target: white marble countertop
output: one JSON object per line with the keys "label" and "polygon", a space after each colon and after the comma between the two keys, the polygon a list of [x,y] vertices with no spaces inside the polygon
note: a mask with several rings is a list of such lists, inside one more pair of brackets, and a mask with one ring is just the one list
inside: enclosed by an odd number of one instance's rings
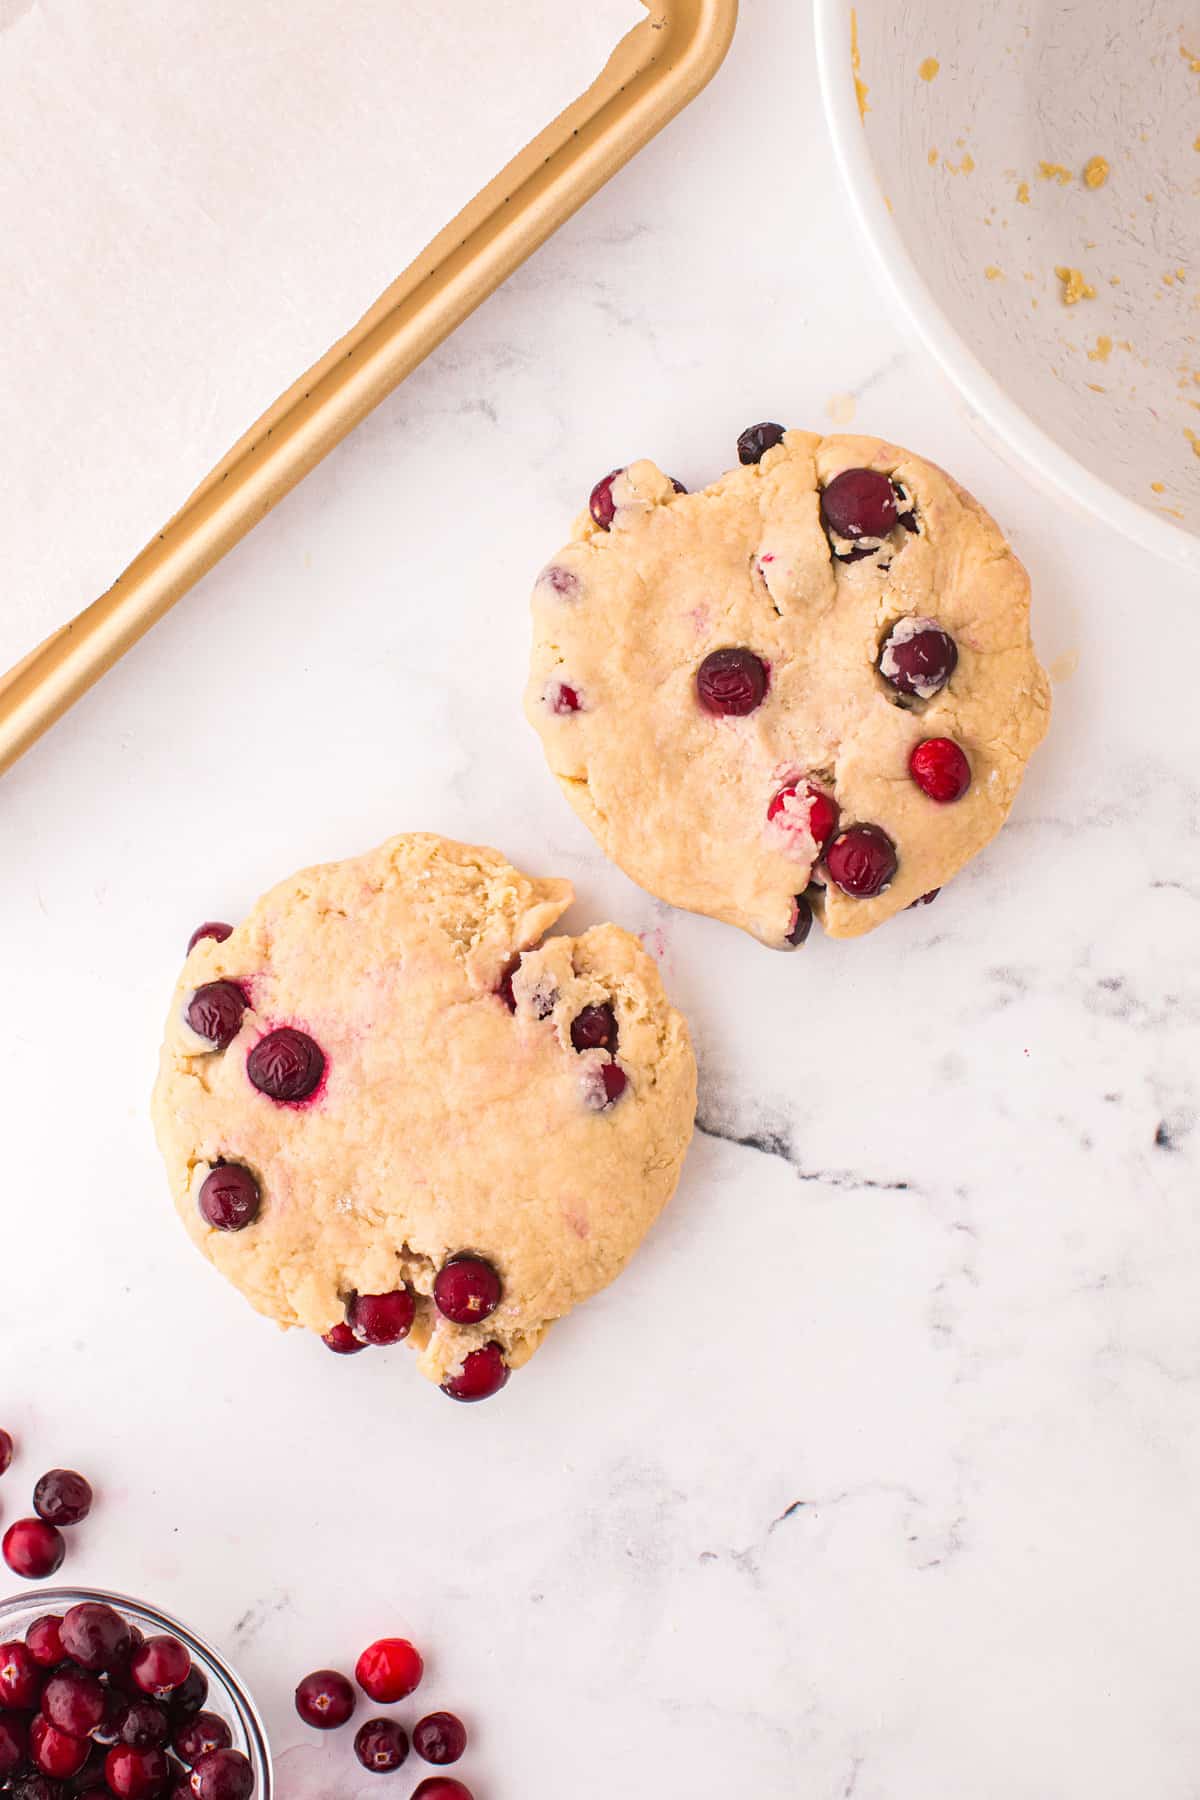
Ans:
{"label": "white marble countertop", "polygon": [[[79,1465],[102,1491],[63,1576],[138,1591],[226,1647],[265,1707],[287,1800],[342,1800],[415,1786],[412,1763],[387,1791],[355,1769],[347,1737],[318,1745],[290,1712],[295,1679],[390,1631],[414,1636],[430,1658],[422,1700],[463,1710],[477,1737],[460,1771],[480,1800],[757,1796],[814,1800],[1193,1800],[1199,1779],[1200,1193],[1200,720],[1193,664],[1199,616],[1186,580],[1037,494],[973,434],[956,400],[884,309],[848,224],[824,139],[804,7],[747,0],[738,42],[714,87],[488,305],[1,784],[5,1243],[0,1263],[0,1413],[25,1446],[0,1495],[8,1522],[44,1465]],[[191,925],[240,912],[276,876],[411,827],[496,843],[527,868],[576,880],[579,923],[610,917],[651,935],[701,1058],[701,1125],[677,1199],[625,1278],[552,1335],[535,1363],[491,1406],[457,1409],[417,1378],[403,1352],[345,1362],[263,1325],[197,1258],[171,1216],[146,1114],[161,1019]],[[940,900],[864,940],[777,957],[726,929],[658,907],[607,865],[553,788],[520,710],[529,581],[600,473],[645,452],[697,487],[729,465],[738,429],[763,416],[816,427],[850,413],[861,428],[896,437],[951,468],[1005,523],[1034,576],[1036,641],[1056,676],[1056,721],[1004,834]]]}

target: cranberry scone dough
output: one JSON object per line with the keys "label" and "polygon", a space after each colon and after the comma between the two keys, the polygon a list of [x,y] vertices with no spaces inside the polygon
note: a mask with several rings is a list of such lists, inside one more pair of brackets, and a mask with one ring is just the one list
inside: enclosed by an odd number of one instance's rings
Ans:
{"label": "cranberry scone dough", "polygon": [[1050,716],[1049,685],[1030,644],[1028,576],[987,512],[939,468],[892,444],[865,437],[828,437],[763,425],[742,436],[742,466],[693,495],[644,460],[600,482],[568,545],[541,573],[533,594],[534,644],[526,710],[566,796],[606,851],[632,879],[666,902],[735,924],[775,948],[802,943],[814,913],[833,937],[860,936],[944,884],[999,831]]}
{"label": "cranberry scone dough", "polygon": [[[611,924],[541,941],[574,898],[568,881],[529,879],[494,851],[420,834],[396,837],[371,854],[306,870],[271,890],[236,929],[213,927],[191,947],[171,1005],[152,1110],[176,1205],[193,1242],[257,1309],[284,1327],[306,1327],[346,1350],[362,1296],[397,1296],[401,1327],[407,1307],[422,1371],[460,1399],[495,1391],[489,1357],[503,1379],[534,1352],[548,1325],[607,1284],[623,1269],[674,1190],[693,1128],[697,1073],[685,1021],[666,999],[656,966],[631,935]],[[454,1322],[433,1297],[439,1271],[464,1255],[498,1278],[499,1304],[476,1322]],[[464,1304],[451,1283],[451,1311]]]}

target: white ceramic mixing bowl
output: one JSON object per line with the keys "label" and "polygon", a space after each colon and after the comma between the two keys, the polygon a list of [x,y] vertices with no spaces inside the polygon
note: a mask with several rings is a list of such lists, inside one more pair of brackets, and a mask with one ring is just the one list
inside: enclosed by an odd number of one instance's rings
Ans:
{"label": "white ceramic mixing bowl", "polygon": [[1196,0],[995,0],[987,7],[936,0],[815,0],[820,76],[836,153],[858,217],[892,292],[984,427],[1040,480],[1139,542],[1200,571],[1200,9]]}

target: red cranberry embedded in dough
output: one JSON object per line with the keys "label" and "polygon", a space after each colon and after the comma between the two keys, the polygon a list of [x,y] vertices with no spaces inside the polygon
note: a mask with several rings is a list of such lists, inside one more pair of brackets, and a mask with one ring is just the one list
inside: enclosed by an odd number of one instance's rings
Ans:
{"label": "red cranberry embedded in dough", "polygon": [[414,1295],[406,1285],[382,1295],[353,1295],[347,1306],[346,1322],[354,1336],[364,1344],[380,1347],[393,1346],[407,1337],[414,1321],[416,1308]]}
{"label": "red cranberry embedded in dough", "polygon": [[131,1675],[136,1686],[140,1691],[157,1699],[165,1699],[184,1682],[191,1668],[191,1659],[185,1647],[176,1639],[167,1635],[157,1635],[151,1637],[135,1650],[130,1665]]}
{"label": "red cranberry embedded in dough", "polygon": [[107,1703],[106,1690],[97,1676],[81,1669],[69,1667],[51,1675],[42,1693],[40,1703],[41,1711],[53,1726],[72,1737],[86,1738],[104,1721]]}
{"label": "red cranberry embedded in dough", "polygon": [[452,1777],[436,1776],[423,1779],[414,1791],[411,1800],[474,1800],[472,1793],[462,1782]]}
{"label": "red cranberry embedded in dough", "polygon": [[553,681],[547,684],[544,697],[546,704],[553,713],[562,716],[573,714],[582,710],[582,702],[578,689],[561,681]]}
{"label": "red cranberry embedded in dough", "polygon": [[920,906],[931,905],[937,898],[941,891],[940,887],[931,890],[910,903],[908,911]]}
{"label": "red cranberry embedded in dough", "polygon": [[90,1746],[86,1739],[78,1739],[58,1729],[40,1712],[32,1719],[29,1729],[29,1746],[31,1759],[38,1770],[54,1780],[68,1780],[80,1772],[88,1758]]}
{"label": "red cranberry embedded in dough", "polygon": [[829,876],[848,896],[859,898],[872,898],[885,891],[896,873],[898,862],[894,843],[882,829],[872,824],[856,824],[840,833],[829,848],[825,860]]}
{"label": "red cranberry embedded in dough", "polygon": [[32,1711],[38,1706],[45,1678],[43,1670],[39,1667],[26,1644],[17,1640],[0,1644],[0,1709],[22,1712]]}
{"label": "red cranberry embedded in dough", "polygon": [[247,1074],[252,1084],[267,1097],[282,1103],[297,1103],[309,1098],[320,1084],[327,1064],[324,1053],[308,1034],[294,1027],[280,1027],[266,1034],[251,1050],[247,1059]]}
{"label": "red cranberry embedded in dough", "polygon": [[54,1669],[68,1658],[61,1639],[62,1618],[57,1615],[49,1614],[37,1619],[26,1632],[25,1643],[34,1661],[43,1669]]}
{"label": "red cranberry embedded in dough", "polygon": [[455,1323],[468,1324],[480,1322],[494,1312],[502,1297],[502,1286],[499,1275],[491,1264],[482,1258],[468,1253],[462,1253],[449,1259],[439,1271],[434,1284],[434,1301],[443,1316]]}
{"label": "red cranberry embedded in dough", "polygon": [[219,943],[227,940],[232,934],[234,927],[229,923],[218,921],[206,921],[195,929],[188,941],[187,951],[188,955],[198,942],[210,938]]}
{"label": "red cranberry embedded in dough", "polygon": [[812,907],[805,895],[796,895],[793,902],[794,912],[793,920],[785,939],[789,946],[798,947],[805,942],[811,931],[813,920]]}
{"label": "red cranberry embedded in dough", "polygon": [[17,1713],[10,1711],[0,1711],[0,1783],[6,1782],[25,1762],[28,1752],[28,1729],[26,1720]]}
{"label": "red cranberry embedded in dough", "polygon": [[192,1030],[216,1050],[224,1051],[237,1035],[248,1003],[246,994],[236,983],[226,980],[220,980],[198,986],[185,1008],[185,1017]]}
{"label": "red cranberry embedded in dough", "polygon": [[576,1051],[581,1053],[590,1049],[600,1049],[615,1053],[618,1043],[618,1026],[613,1007],[608,1003],[585,1006],[572,1022],[570,1030],[571,1041]]}
{"label": "red cranberry embedded in dough", "polygon": [[930,799],[940,804],[952,803],[962,798],[971,786],[971,769],[966,755],[954,741],[946,738],[935,738],[922,741],[913,749],[909,761],[910,772],[914,781]]}
{"label": "red cranberry embedded in dough", "polygon": [[215,1714],[201,1711],[177,1724],[171,1737],[171,1746],[176,1756],[190,1768],[201,1756],[232,1746],[232,1734],[227,1723]]}
{"label": "red cranberry embedded in dough", "polygon": [[467,1745],[467,1733],[460,1719],[452,1713],[442,1711],[427,1715],[418,1722],[412,1733],[413,1748],[424,1761],[439,1766],[453,1764],[461,1758]]}
{"label": "red cranberry embedded in dough", "polygon": [[358,1701],[354,1689],[348,1678],[336,1671],[327,1669],[314,1672],[303,1679],[296,1688],[294,1699],[296,1711],[304,1723],[317,1730],[333,1730],[341,1727],[350,1719]]}
{"label": "red cranberry embedded in dough", "polygon": [[386,1638],[373,1642],[358,1658],[355,1673],[358,1683],[371,1699],[382,1705],[395,1704],[409,1696],[420,1683],[424,1670],[423,1658],[411,1641],[399,1638]]}
{"label": "red cranberry embedded in dough", "polygon": [[623,469],[616,469],[595,485],[589,499],[589,511],[594,522],[603,530],[610,530],[615,515],[616,505],[613,496],[613,486],[617,478],[623,473]]}
{"label": "red cranberry embedded in dough", "polygon": [[779,790],[768,805],[767,820],[785,831],[805,829],[821,851],[836,831],[841,811],[835,801],[812,783],[793,781]]}
{"label": "red cranberry embedded in dough", "polygon": [[209,1227],[225,1232],[239,1232],[255,1222],[260,1210],[261,1196],[257,1180],[244,1165],[233,1163],[220,1163],[211,1170],[200,1188],[197,1207]]}
{"label": "red cranberry embedded in dough", "polygon": [[6,1473],[12,1462],[15,1448],[13,1438],[7,1430],[0,1429],[0,1476]]}
{"label": "red cranberry embedded in dough", "polygon": [[896,492],[892,482],[886,474],[866,468],[855,468],[842,471],[822,490],[820,502],[821,519],[828,533],[842,540],[881,539],[889,534],[899,521]]}
{"label": "red cranberry embedded in dough", "polygon": [[670,477],[673,490],[676,495],[687,495],[689,491],[684,484],[676,478]]}
{"label": "red cranberry embedded in dough", "polygon": [[33,1502],[35,1511],[46,1523],[59,1527],[70,1527],[82,1522],[90,1512],[94,1496],[90,1483],[76,1471],[55,1468],[42,1476],[34,1487]]}
{"label": "red cranberry embedded in dough", "polygon": [[580,584],[578,576],[572,571],[558,564],[552,564],[544,568],[538,578],[539,585],[547,586],[561,598],[573,598],[577,595]]}
{"label": "red cranberry embedded in dough", "polygon": [[409,1751],[409,1741],[406,1733],[396,1720],[388,1718],[375,1718],[365,1722],[356,1733],[354,1747],[356,1758],[364,1768],[373,1773],[390,1773],[400,1768],[407,1758]]}
{"label": "red cranberry embedded in dough", "polygon": [[594,1111],[605,1111],[618,1100],[628,1085],[628,1079],[623,1069],[615,1062],[589,1064],[585,1075],[583,1094],[585,1104]]}
{"label": "red cranberry embedded in dough", "polygon": [[230,1748],[212,1752],[199,1759],[193,1768],[189,1784],[196,1800],[250,1800],[255,1784],[253,1770],[249,1760],[238,1750]]}
{"label": "red cranberry embedded in dough", "polygon": [[322,1335],[322,1342],[334,1353],[343,1356],[356,1355],[369,1347],[365,1341],[360,1341],[345,1322],[339,1322],[327,1333]]}
{"label": "red cranberry embedded in dough", "polygon": [[83,1602],[69,1609],[63,1619],[60,1631],[62,1644],[68,1656],[82,1667],[93,1672],[107,1671],[116,1668],[131,1649],[133,1638],[131,1628],[111,1606],[97,1602]]}
{"label": "red cranberry embedded in dough", "polygon": [[740,463],[747,466],[759,464],[767,451],[777,446],[785,436],[785,427],[775,422],[763,422],[748,428],[742,432],[737,441],[737,448]]}
{"label": "red cranberry embedded in dough", "polygon": [[929,700],[944,687],[954,673],[958,660],[958,650],[954,638],[932,619],[908,616],[899,620],[890,630],[882,645],[878,665],[881,676],[901,695]]}
{"label": "red cranberry embedded in dough", "polygon": [[720,716],[747,716],[761,704],[767,690],[768,679],[766,666],[752,651],[737,646],[711,652],[702,661],[696,676],[697,693],[701,704],[708,712]]}
{"label": "red cranberry embedded in dough", "polygon": [[65,1542],[58,1529],[37,1518],[25,1518],[14,1523],[5,1534],[1,1546],[4,1560],[13,1573],[26,1580],[41,1580],[49,1578],[61,1567],[66,1551]]}
{"label": "red cranberry embedded in dough", "polygon": [[469,1353],[459,1374],[442,1383],[442,1391],[457,1401],[469,1403],[489,1398],[505,1386],[511,1374],[500,1346],[493,1341]]}

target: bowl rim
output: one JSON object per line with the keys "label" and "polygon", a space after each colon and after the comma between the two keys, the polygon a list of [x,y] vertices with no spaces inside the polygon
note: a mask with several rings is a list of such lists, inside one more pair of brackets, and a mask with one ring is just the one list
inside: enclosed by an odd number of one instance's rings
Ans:
{"label": "bowl rim", "polygon": [[39,1587],[0,1597],[0,1638],[9,1620],[20,1616],[64,1612],[76,1604],[97,1602],[109,1605],[138,1624],[175,1636],[185,1645],[191,1656],[217,1675],[233,1702],[250,1749],[256,1776],[255,1800],[271,1800],[273,1789],[273,1767],[270,1746],[264,1721],[245,1684],[218,1650],[177,1618],[148,1603],[119,1592],[91,1588]]}
{"label": "bowl rim", "polygon": [[976,355],[930,291],[887,208],[857,104],[851,44],[852,0],[813,0],[817,63],[824,108],[835,156],[857,224],[890,293],[921,343],[958,389],[977,419],[1050,489],[1058,491],[1094,517],[1114,527],[1143,548],[1165,556],[1193,572],[1200,572],[1200,537],[1125,494],[1087,468],[1012,399]]}

